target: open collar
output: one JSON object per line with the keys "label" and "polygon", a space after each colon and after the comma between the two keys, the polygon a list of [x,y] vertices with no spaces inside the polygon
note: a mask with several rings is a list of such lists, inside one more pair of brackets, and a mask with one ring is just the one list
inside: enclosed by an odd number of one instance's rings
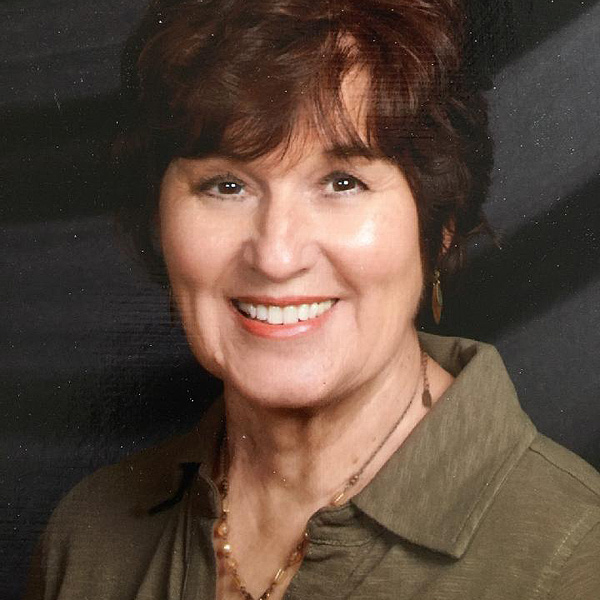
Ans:
{"label": "open collar", "polygon": [[536,435],[536,430],[519,405],[516,393],[498,353],[492,346],[459,338],[447,338],[420,334],[421,343],[426,352],[456,378],[448,390],[373,479],[351,502],[384,527],[412,543],[458,558],[464,553],[482,518],[506,477]]}
{"label": "open collar", "polygon": [[[388,530],[414,544],[458,558],[464,553],[480,522],[504,480],[536,435],[535,427],[521,409],[514,389],[499,354],[492,346],[470,340],[420,334],[420,340],[425,351],[455,377],[455,381],[368,485],[349,502]],[[210,475],[220,446],[224,428],[224,402],[220,398],[214,402],[198,425],[186,438],[181,455],[181,463],[197,463],[199,475],[192,489],[197,510],[204,516],[218,516],[218,495]]]}

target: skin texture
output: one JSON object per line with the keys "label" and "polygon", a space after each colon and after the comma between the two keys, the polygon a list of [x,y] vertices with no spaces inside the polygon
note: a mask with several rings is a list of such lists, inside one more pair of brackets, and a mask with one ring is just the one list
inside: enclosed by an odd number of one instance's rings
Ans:
{"label": "skin texture", "polygon": [[[176,159],[168,168],[162,182],[159,218],[163,250],[172,287],[181,312],[185,330],[196,357],[209,370],[224,380],[228,392],[265,407],[316,408],[354,395],[383,371],[410,359],[416,348],[414,319],[423,284],[416,205],[409,186],[400,169],[388,160],[347,155],[342,147],[311,128],[309,115],[304,115],[288,148],[248,163],[218,156],[200,160]],[[314,296],[339,299],[321,329],[284,341],[265,340],[249,334],[238,326],[230,299],[256,296],[281,297]],[[358,131],[364,130],[367,79],[360,71],[349,74],[342,87],[342,99]]]}
{"label": "skin texture", "polygon": [[[388,162],[354,159],[347,165],[331,159],[316,145],[307,149],[305,160],[295,164],[278,163],[273,159],[245,166],[226,159],[179,160],[172,164],[164,179],[161,219],[165,256],[190,343],[199,360],[239,393],[254,403],[290,408],[315,406],[343,398],[390,364],[401,360],[414,339],[413,318],[422,288],[416,207],[402,172]],[[308,295],[339,299],[321,329],[293,339],[273,341],[255,337],[239,327],[230,303],[231,298],[262,296],[283,297]],[[217,198],[218,189],[196,192],[197,182],[223,174],[248,186],[242,193]],[[336,171],[350,172],[369,187],[333,193],[334,183],[322,181]]]}
{"label": "skin texture", "polygon": [[[306,127],[300,128],[288,148],[248,163],[225,156],[173,160],[162,182],[159,217],[161,241],[171,283],[191,348],[201,364],[224,381],[228,433],[231,541],[243,580],[255,597],[262,593],[299,539],[312,513],[327,505],[388,432],[416,391],[416,401],[350,494],[360,491],[427,412],[421,403],[420,353],[414,322],[423,284],[417,211],[411,190],[399,167],[382,158],[349,155]],[[265,297],[276,299],[309,295],[338,300],[318,327],[284,338],[263,337],[247,330],[231,299]],[[364,86],[359,77],[346,86],[344,100],[359,129]],[[431,360],[427,370],[434,400],[440,396],[453,379]],[[218,598],[239,598],[220,562]],[[280,598],[294,572],[292,568],[270,598]]]}

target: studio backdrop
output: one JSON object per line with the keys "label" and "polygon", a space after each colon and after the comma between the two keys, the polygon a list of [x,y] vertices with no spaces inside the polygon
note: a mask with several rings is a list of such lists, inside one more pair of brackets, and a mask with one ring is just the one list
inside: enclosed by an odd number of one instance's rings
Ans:
{"label": "studio backdrop", "polygon": [[[109,176],[107,149],[119,123],[119,55],[144,6],[146,0],[5,0],[0,7],[0,138],[3,142],[0,169],[0,261],[2,310],[0,314],[0,599],[19,598],[33,545],[59,498],[75,483],[95,468],[192,426],[220,386],[197,367],[186,346],[180,326],[171,323],[165,291],[150,282],[113,226],[113,213],[119,201],[119,183]],[[486,212],[501,237],[500,249],[483,240],[473,244],[470,261],[456,284],[460,293],[447,298],[444,319],[438,328],[425,318],[421,326],[430,331],[489,341],[500,349],[525,409],[540,430],[600,468],[600,5],[590,0],[528,0],[472,2],[471,42],[476,49],[477,67],[486,73],[496,154],[493,184]]]}

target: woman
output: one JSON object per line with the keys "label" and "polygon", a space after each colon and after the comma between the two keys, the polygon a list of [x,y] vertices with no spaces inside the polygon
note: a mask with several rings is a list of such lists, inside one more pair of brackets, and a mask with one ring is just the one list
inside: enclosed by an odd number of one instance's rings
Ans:
{"label": "woman", "polygon": [[118,156],[134,157],[145,173],[124,215],[142,250],[166,268],[171,294],[198,363],[223,380],[224,393],[193,432],[102,470],[75,487],[55,512],[34,563],[28,598],[336,598],[597,598],[600,591],[600,477],[585,463],[538,434],[521,409],[497,353],[482,343],[416,334],[415,315],[431,291],[433,314],[440,319],[442,281],[460,260],[467,236],[487,228],[481,209],[488,182],[490,152],[483,101],[464,74],[461,51],[462,12],[454,0],[337,1],[262,0],[162,1],[153,3],[131,47],[134,112]]}

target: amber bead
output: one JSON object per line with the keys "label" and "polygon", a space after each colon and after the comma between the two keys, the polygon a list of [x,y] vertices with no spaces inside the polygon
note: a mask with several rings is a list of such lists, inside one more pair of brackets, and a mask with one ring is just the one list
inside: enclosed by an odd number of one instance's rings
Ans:
{"label": "amber bead", "polygon": [[229,557],[231,555],[232,551],[231,545],[228,543],[224,543],[221,549],[221,550],[223,554],[225,557]]}
{"label": "amber bead", "polygon": [[217,526],[215,532],[217,536],[223,538],[227,536],[229,532],[229,528],[227,522],[223,520],[221,520],[219,524]]}
{"label": "amber bead", "polygon": [[345,492],[341,492],[331,501],[332,506],[338,506],[341,502],[345,496]]}

